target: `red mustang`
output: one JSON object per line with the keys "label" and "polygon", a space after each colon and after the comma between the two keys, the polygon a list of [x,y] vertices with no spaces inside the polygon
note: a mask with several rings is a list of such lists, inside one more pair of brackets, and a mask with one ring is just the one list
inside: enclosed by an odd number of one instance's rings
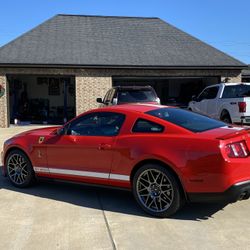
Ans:
{"label": "red mustang", "polygon": [[250,198],[250,155],[249,151],[250,139],[250,134],[247,129],[230,126],[224,123],[201,115],[177,108],[155,105],[136,105],[121,105],[97,109],[85,113],[77,117],[60,128],[47,128],[29,131],[18,135],[6,141],[4,145],[3,160],[4,164],[3,172],[16,187],[25,187],[31,184],[37,177],[45,177],[132,189],[135,199],[146,212],[152,215],[160,217],[166,217],[175,213],[185,201],[224,201],[233,202],[237,200]]}

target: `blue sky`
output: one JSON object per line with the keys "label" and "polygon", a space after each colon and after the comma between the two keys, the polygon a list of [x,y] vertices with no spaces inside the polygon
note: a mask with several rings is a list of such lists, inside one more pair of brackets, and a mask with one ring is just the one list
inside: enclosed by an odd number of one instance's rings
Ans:
{"label": "blue sky", "polygon": [[25,32],[49,18],[57,14],[77,14],[100,15],[142,16],[153,17],[159,17],[194,36],[225,52],[246,63],[250,63],[250,0],[160,0],[1,0],[0,30],[0,47]]}

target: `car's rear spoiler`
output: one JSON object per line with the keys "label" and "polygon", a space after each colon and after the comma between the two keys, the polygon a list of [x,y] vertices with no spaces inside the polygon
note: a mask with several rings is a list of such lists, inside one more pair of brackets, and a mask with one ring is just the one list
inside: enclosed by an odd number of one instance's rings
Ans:
{"label": "car's rear spoiler", "polygon": [[236,137],[236,136],[240,136],[250,133],[250,128],[244,128],[244,129],[236,131],[233,132],[222,136],[215,138],[221,140],[225,140]]}

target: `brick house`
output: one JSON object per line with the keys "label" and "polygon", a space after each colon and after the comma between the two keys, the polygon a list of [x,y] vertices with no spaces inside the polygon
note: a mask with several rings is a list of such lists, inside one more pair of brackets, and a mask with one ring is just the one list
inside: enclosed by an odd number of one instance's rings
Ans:
{"label": "brick house", "polygon": [[245,65],[239,61],[210,46],[165,22],[158,18],[114,17],[97,16],[57,15],[4,46],[0,48],[0,85],[5,89],[5,93],[0,99],[0,127],[7,127],[17,119],[25,122],[32,123],[60,124],[80,113],[89,109],[97,107],[96,98],[103,97],[107,90],[113,85],[150,85],[154,87],[163,104],[167,104],[174,99],[180,102],[187,103],[193,94],[197,94],[204,86],[224,81],[241,81],[241,72]]}

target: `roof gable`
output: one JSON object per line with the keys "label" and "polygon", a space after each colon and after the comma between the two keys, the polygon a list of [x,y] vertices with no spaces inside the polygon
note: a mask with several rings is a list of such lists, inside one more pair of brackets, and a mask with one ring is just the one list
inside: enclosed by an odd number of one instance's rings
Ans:
{"label": "roof gable", "polygon": [[96,66],[149,67],[214,67],[241,67],[245,65],[237,60],[210,46],[165,22],[157,18],[141,18],[119,17],[91,16],[65,15],[57,15],[30,31],[4,46],[0,48],[0,64],[54,65]]}

